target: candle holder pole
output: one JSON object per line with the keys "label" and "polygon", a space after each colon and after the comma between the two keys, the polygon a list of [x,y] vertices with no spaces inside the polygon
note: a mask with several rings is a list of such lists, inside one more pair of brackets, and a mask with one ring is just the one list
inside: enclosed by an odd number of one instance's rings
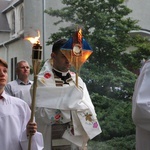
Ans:
{"label": "candle holder pole", "polygon": [[[34,77],[33,88],[32,99],[31,112],[31,116],[30,121],[33,122],[34,120],[35,109],[36,97],[37,81],[38,77],[38,73],[40,69],[42,54],[42,47],[37,41],[37,43],[33,45],[32,50],[32,57],[33,71]],[[31,147],[32,135],[29,135],[29,137],[28,150],[31,150]]]}

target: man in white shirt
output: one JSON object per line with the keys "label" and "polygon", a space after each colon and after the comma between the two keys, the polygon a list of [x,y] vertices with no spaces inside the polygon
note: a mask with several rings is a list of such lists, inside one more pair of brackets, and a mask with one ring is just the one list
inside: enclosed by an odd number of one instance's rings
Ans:
{"label": "man in white shirt", "polygon": [[23,60],[22,60],[18,62],[16,66],[16,71],[17,79],[7,83],[6,87],[5,85],[5,90],[9,95],[17,97],[24,100],[29,106],[30,108],[31,106],[31,99],[30,90],[31,86],[33,83],[33,81],[29,80],[30,71],[30,67],[27,61]]}
{"label": "man in white shirt", "polygon": [[92,103],[88,92],[85,84],[79,76],[78,81],[78,88],[75,82],[76,75],[69,70],[71,66],[70,62],[67,59],[62,53],[59,49],[67,42],[63,38],[54,43],[51,56],[52,60],[47,60],[38,75],[38,82],[36,100],[36,111],[35,115],[36,121],[38,125],[38,130],[43,134],[44,142],[44,150],[58,149],[60,150],[64,149],[71,150],[85,150],[87,145],[88,140],[93,138],[97,135],[101,133],[101,129],[98,122],[93,104]]}
{"label": "man in white shirt", "polygon": [[31,146],[31,150],[42,150],[43,148],[43,141],[42,134],[38,132],[36,132],[37,130],[37,126],[35,122],[28,121],[30,120],[30,114],[31,114],[29,106],[22,100],[18,98],[9,95],[5,92],[4,88],[7,82],[8,76],[7,72],[8,68],[8,66],[6,62],[2,59],[0,59],[0,149],[3,150],[27,150],[28,148],[28,136],[31,135],[32,137]]}
{"label": "man in white shirt", "polygon": [[136,150],[150,150],[150,113],[150,60],[147,60],[142,67],[139,75],[137,80],[135,84],[133,96],[132,101],[132,115],[133,121],[136,126]]}

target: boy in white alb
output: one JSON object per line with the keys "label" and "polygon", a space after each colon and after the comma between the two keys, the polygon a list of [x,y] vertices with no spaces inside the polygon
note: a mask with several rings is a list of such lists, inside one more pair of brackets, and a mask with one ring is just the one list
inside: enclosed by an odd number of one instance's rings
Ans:
{"label": "boy in white alb", "polygon": [[35,122],[28,121],[30,120],[30,109],[28,105],[22,100],[18,98],[10,96],[11,95],[6,94],[4,88],[7,82],[8,74],[7,75],[8,66],[6,62],[2,59],[0,59],[0,149],[3,150],[27,150],[28,148],[28,136],[32,134],[31,149],[32,150],[42,150],[43,148],[43,138],[41,133],[37,132],[37,126]]}

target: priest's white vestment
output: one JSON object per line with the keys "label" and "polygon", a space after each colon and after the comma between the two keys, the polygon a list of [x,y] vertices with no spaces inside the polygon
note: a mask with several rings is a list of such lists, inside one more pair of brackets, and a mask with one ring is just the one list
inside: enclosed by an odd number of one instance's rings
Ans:
{"label": "priest's white vestment", "polygon": [[53,74],[51,65],[50,64],[50,60],[47,60],[44,65],[38,76],[38,81],[36,99],[36,111],[35,115],[38,126],[39,131],[43,133],[44,140],[45,144],[44,143],[45,150],[50,150],[51,148],[51,125],[59,123],[62,124],[70,122],[72,122],[73,128],[74,133],[72,133],[72,129],[71,127],[66,130],[63,135],[63,138],[67,140],[81,148],[84,147],[88,140],[93,138],[102,132],[98,121],[96,115],[94,107],[92,103],[87,89],[85,84],[79,76],[78,81],[78,88],[75,84],[75,73],[70,72],[72,80],[67,83],[69,84],[64,84],[61,86],[56,86],[56,81],[57,83],[59,79],[55,79]]}

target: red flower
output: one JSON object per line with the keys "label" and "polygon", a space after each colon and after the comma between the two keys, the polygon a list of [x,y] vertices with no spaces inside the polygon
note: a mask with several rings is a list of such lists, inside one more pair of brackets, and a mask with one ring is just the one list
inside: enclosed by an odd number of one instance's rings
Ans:
{"label": "red flower", "polygon": [[55,119],[58,120],[61,116],[62,115],[59,114],[55,115]]}
{"label": "red flower", "polygon": [[51,74],[48,72],[44,74],[44,77],[48,79],[49,78],[51,77]]}

